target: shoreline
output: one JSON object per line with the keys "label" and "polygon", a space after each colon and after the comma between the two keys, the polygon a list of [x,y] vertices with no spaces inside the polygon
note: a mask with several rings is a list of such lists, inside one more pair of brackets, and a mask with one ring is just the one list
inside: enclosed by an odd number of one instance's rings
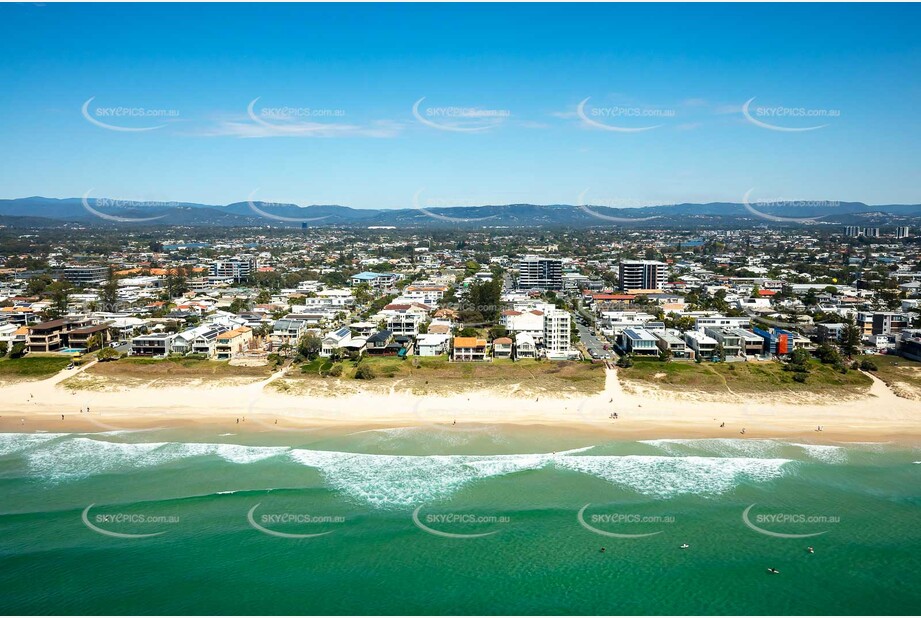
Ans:
{"label": "shoreline", "polygon": [[[59,384],[76,373],[71,371],[40,381],[9,384],[0,389],[0,432],[93,432],[193,428],[240,433],[302,433],[313,430],[359,431],[401,427],[463,428],[484,425],[553,429],[600,434],[607,439],[633,440],[714,438],[779,439],[820,444],[873,441],[921,445],[921,403],[897,396],[876,376],[867,396],[823,403],[797,403],[740,397],[738,401],[703,401],[663,390],[635,392],[623,388],[615,370],[607,370],[605,390],[591,396],[562,398],[514,398],[483,391],[444,396],[417,396],[402,392],[353,394],[337,398],[306,397],[281,393],[265,386],[284,375],[281,371],[265,380],[245,385],[208,388],[189,386],[132,389],[120,391],[70,391]],[[613,411],[620,417],[615,420],[609,417]]]}

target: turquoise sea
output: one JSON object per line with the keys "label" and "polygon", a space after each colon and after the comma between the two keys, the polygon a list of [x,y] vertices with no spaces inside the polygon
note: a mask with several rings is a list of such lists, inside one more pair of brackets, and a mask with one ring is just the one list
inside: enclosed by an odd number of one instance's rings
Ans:
{"label": "turquoise sea", "polygon": [[355,432],[341,430],[220,432],[206,427],[88,434],[3,433],[0,442],[0,612],[8,614],[916,614],[921,599],[921,449],[897,444],[855,443],[820,446],[772,440],[685,440],[613,441],[597,432],[481,425],[383,429]]}

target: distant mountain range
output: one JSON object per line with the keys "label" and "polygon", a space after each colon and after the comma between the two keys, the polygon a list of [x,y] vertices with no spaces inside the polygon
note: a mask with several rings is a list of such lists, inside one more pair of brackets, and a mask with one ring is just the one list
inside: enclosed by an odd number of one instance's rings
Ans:
{"label": "distant mountain range", "polygon": [[478,227],[606,227],[619,226],[642,227],[696,227],[720,224],[770,223],[776,225],[830,224],[880,226],[921,224],[921,205],[868,205],[860,202],[743,204],[722,202],[701,204],[692,203],[631,208],[596,206],[515,204],[426,208],[380,209],[357,209],[334,205],[304,206],[259,202],[238,202],[226,205],[212,205],[192,203],[134,202],[101,198],[65,198],[28,197],[0,200],[0,224],[16,227],[40,227],[68,222],[91,226],[194,226],[237,227],[270,226],[279,227],[373,226],[413,228]]}

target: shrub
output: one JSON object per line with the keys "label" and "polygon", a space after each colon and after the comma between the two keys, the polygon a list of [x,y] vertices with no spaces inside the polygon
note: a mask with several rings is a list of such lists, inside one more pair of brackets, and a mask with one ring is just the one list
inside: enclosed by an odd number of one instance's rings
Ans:
{"label": "shrub", "polygon": [[867,359],[865,359],[860,362],[859,369],[866,371],[877,371],[878,368],[874,361]]}
{"label": "shrub", "polygon": [[19,343],[14,344],[10,352],[10,357],[15,359],[24,356],[26,349],[25,343],[17,342]]}
{"label": "shrub", "polygon": [[343,372],[343,368],[341,363],[336,363],[338,364],[333,365],[331,369],[329,370],[328,375],[332,377],[337,377],[341,376]]}
{"label": "shrub", "polygon": [[370,380],[375,378],[375,374],[373,368],[367,364],[361,363],[358,367],[355,374],[355,379]]}
{"label": "shrub", "polygon": [[120,353],[116,350],[110,347],[106,347],[101,349],[97,354],[97,359],[101,362],[112,360],[116,360],[120,358]]}
{"label": "shrub", "polygon": [[807,380],[808,374],[804,372],[796,372],[793,377],[794,381],[800,383],[805,383]]}
{"label": "shrub", "polygon": [[628,368],[632,367],[634,363],[632,357],[629,355],[625,355],[620,357],[616,363],[618,367],[624,368]]}

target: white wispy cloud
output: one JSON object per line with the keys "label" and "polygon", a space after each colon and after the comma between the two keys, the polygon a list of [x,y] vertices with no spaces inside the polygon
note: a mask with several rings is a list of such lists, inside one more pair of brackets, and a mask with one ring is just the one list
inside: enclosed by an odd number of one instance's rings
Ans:
{"label": "white wispy cloud", "polygon": [[336,122],[295,121],[285,122],[281,121],[259,124],[246,117],[226,117],[216,119],[213,124],[196,132],[196,135],[211,137],[223,136],[245,138],[287,137],[314,138],[333,138],[356,137],[391,138],[400,135],[405,127],[402,123],[386,120],[375,121],[368,124],[359,124]]}

